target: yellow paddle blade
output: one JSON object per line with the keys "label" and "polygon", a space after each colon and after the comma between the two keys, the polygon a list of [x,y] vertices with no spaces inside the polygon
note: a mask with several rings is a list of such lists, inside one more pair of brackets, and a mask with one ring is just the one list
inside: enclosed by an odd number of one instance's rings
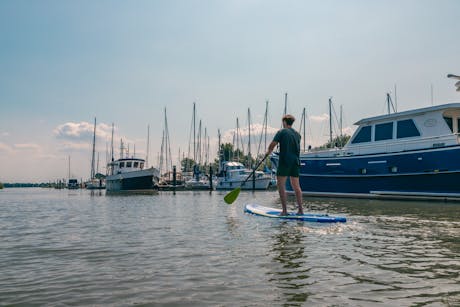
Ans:
{"label": "yellow paddle blade", "polygon": [[228,204],[232,204],[237,198],[241,190],[241,188],[239,187],[230,192],[224,197],[224,201]]}

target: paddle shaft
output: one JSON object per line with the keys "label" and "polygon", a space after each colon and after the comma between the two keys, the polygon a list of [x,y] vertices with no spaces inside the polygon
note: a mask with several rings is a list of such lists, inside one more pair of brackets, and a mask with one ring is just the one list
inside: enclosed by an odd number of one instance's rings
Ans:
{"label": "paddle shaft", "polygon": [[257,169],[268,156],[269,155],[265,155],[263,159],[258,163],[252,171],[250,175],[242,182],[240,186],[244,185],[250,178],[252,176],[256,177],[255,176],[255,174],[254,174]]}
{"label": "paddle shaft", "polygon": [[240,184],[240,186],[234,189],[230,192],[224,197],[224,201],[228,204],[232,204],[235,201],[239,194],[241,190],[241,186],[246,182],[248,181],[250,177],[254,174],[255,171],[262,163],[268,156],[267,154],[256,166],[252,171],[250,175]]}

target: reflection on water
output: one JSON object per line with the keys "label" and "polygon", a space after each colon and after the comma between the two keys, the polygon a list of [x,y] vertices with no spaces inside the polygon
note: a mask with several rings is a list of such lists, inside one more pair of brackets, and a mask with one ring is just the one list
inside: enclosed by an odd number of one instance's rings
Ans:
{"label": "reflection on water", "polygon": [[309,295],[307,289],[308,284],[307,281],[309,277],[308,273],[310,269],[306,265],[305,259],[309,256],[305,254],[305,243],[303,239],[304,234],[290,222],[281,222],[275,232],[272,236],[273,246],[270,253],[273,258],[272,265],[268,273],[270,277],[269,281],[273,283],[277,286],[284,297],[279,299],[281,301],[297,305],[307,301]]}

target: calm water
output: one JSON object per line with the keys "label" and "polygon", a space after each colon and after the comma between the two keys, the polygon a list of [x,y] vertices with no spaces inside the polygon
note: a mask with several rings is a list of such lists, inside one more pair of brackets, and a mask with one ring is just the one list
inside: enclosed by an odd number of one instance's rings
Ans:
{"label": "calm water", "polygon": [[460,306],[460,204],[439,203],[326,199],[307,199],[311,210],[346,215],[349,221],[345,224],[325,225],[302,222],[286,222],[243,214],[243,204],[252,202],[279,207],[277,192],[242,193],[233,205],[223,203],[224,192],[179,192],[175,195],[167,191],[153,196],[107,196],[98,192],[37,189],[0,189],[0,305],[124,305],[144,304],[148,305],[247,306],[287,305],[324,306],[410,306]]}

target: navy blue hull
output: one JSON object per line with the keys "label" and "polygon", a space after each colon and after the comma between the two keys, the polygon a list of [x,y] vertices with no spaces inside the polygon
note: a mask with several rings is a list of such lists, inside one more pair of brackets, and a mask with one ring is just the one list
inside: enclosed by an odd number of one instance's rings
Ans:
{"label": "navy blue hull", "polygon": [[[460,146],[444,148],[430,149],[416,151],[374,155],[348,156],[324,158],[314,157],[301,157],[300,185],[303,192],[368,194],[374,191],[390,191],[432,193],[460,193]],[[293,191],[288,180],[287,189]]]}
{"label": "navy blue hull", "polygon": [[106,187],[107,191],[125,191],[148,190],[154,190],[153,175],[147,176],[142,176],[112,180],[106,180]]}
{"label": "navy blue hull", "polygon": [[122,190],[136,190],[153,189],[153,176],[145,176],[141,177],[137,177],[124,179],[122,181]]}
{"label": "navy blue hull", "polygon": [[[397,175],[379,176],[315,176],[301,175],[300,180],[301,188],[303,192],[320,192],[343,193],[352,193],[367,194],[373,191],[391,191],[410,192],[433,193],[460,193],[460,172],[442,173],[433,173],[406,175],[401,174]],[[293,191],[288,180],[287,189]]]}

